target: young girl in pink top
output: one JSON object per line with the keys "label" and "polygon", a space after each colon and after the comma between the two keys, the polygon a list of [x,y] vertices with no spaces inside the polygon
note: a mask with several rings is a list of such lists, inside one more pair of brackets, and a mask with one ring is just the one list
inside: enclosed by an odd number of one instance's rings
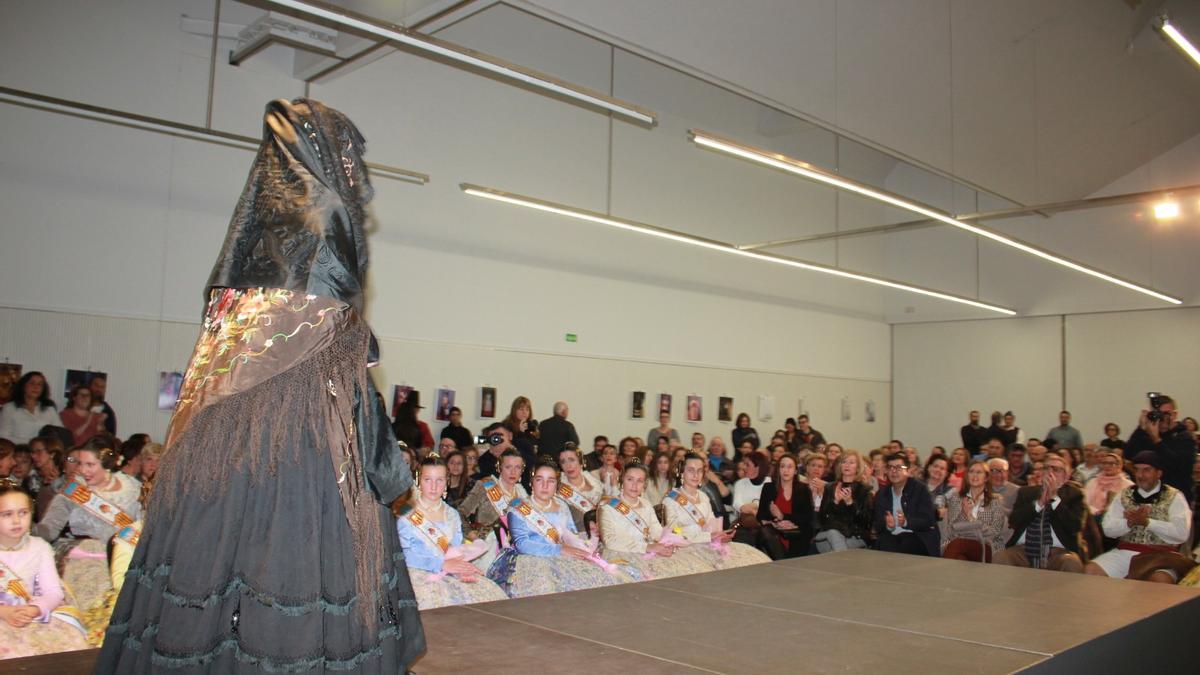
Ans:
{"label": "young girl in pink top", "polygon": [[0,659],[29,656],[88,648],[84,634],[72,607],[64,605],[64,591],[55,567],[53,550],[45,540],[29,535],[33,503],[28,494],[9,483],[0,482]]}

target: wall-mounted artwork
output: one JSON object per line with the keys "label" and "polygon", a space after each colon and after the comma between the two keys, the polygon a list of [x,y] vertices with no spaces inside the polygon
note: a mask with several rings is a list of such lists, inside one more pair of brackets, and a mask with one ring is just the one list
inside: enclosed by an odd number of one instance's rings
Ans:
{"label": "wall-mounted artwork", "polygon": [[688,421],[697,422],[702,421],[702,396],[690,395],[687,398],[687,417]]}
{"label": "wall-mounted artwork", "polygon": [[719,396],[718,413],[718,421],[725,422],[732,422],[733,397]]}
{"label": "wall-mounted artwork", "polygon": [[174,371],[160,371],[157,398],[157,409],[161,411],[168,411],[173,410],[180,394],[183,377],[182,373]]}
{"label": "wall-mounted artwork", "polygon": [[843,397],[841,404],[841,413],[840,417],[841,421],[849,421],[851,418],[851,405],[849,397]]}
{"label": "wall-mounted artwork", "polygon": [[672,395],[663,393],[659,395],[659,414],[664,413],[670,414],[672,407]]}
{"label": "wall-mounted artwork", "polygon": [[448,421],[450,417],[450,410],[455,404],[455,390],[446,388],[438,388],[436,391],[436,399],[435,418],[440,421]]}
{"label": "wall-mounted artwork", "polygon": [[634,391],[632,394],[631,417],[635,419],[641,419],[645,417],[645,392],[641,391]]}
{"label": "wall-mounted artwork", "polygon": [[496,387],[484,386],[481,389],[480,407],[479,418],[494,418],[496,406]]}
{"label": "wall-mounted artwork", "polygon": [[867,400],[865,406],[865,420],[869,423],[874,423],[876,420],[876,413],[875,402],[872,400]]}

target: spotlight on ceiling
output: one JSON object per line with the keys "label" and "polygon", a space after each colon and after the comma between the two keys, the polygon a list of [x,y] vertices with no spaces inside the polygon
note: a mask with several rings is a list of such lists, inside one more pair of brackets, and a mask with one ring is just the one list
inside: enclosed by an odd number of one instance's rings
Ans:
{"label": "spotlight on ceiling", "polygon": [[1164,201],[1154,204],[1154,214],[1156,219],[1160,220],[1167,220],[1179,217],[1180,213],[1180,207],[1177,201]]}

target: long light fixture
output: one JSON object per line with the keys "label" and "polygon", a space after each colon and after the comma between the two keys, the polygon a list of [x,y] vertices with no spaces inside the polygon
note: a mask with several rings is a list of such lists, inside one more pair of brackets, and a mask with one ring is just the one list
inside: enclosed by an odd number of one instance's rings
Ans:
{"label": "long light fixture", "polygon": [[1158,18],[1156,26],[1164,34],[1183,52],[1191,59],[1196,66],[1200,67],[1200,50],[1187,39],[1177,27],[1170,22],[1168,17],[1164,15]]}
{"label": "long light fixture", "polygon": [[909,211],[956,227],[1065,267],[1176,305],[1182,304],[1182,300],[1082,264],[976,224],[957,219],[950,214],[934,207],[848,179],[797,159],[742,144],[708,132],[693,129],[689,131],[690,139],[698,145],[822,183]]}
{"label": "long light fixture", "polygon": [[599,213],[518,194],[466,183],[459,185],[465,194],[613,227],[742,257],[840,277],[918,294],[987,310],[1010,316],[1017,314],[1014,310],[968,298],[874,276],[849,271],[834,267],[773,254],[741,249],[728,243],[717,241],[630,220],[616,218]]}
{"label": "long light fixture", "polygon": [[330,23],[400,44],[431,56],[447,59],[456,63],[478,69],[601,109],[653,127],[658,122],[655,113],[632,104],[531,69],[525,68],[482,53],[411,31],[402,27],[383,24],[359,15],[326,4],[296,0],[248,0],[249,4],[269,5],[288,9],[305,17]]}
{"label": "long light fixture", "polygon": [[[250,137],[109,108],[105,108],[88,104],[0,86],[0,103],[4,103],[156,133],[255,152],[261,144],[261,140]],[[375,162],[363,162],[369,168],[371,177],[381,177],[421,185],[429,182],[429,175]]]}

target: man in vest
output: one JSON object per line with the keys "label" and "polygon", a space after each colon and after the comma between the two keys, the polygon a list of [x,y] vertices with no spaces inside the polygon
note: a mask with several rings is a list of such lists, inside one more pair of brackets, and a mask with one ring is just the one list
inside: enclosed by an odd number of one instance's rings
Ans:
{"label": "man in vest", "polygon": [[1133,459],[1136,483],[1122,490],[1112,501],[1103,518],[1103,529],[1106,536],[1119,539],[1117,548],[1096,557],[1085,568],[1086,573],[1100,576],[1139,579],[1163,583],[1176,583],[1183,568],[1192,566],[1178,551],[1189,535],[1191,515],[1186,501],[1180,491],[1162,483],[1162,460],[1154,451],[1139,452]]}

